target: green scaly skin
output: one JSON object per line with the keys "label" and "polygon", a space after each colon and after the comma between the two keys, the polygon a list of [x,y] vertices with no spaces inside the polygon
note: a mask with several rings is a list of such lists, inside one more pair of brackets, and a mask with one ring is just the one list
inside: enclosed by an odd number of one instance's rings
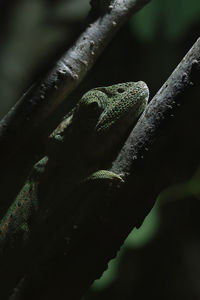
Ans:
{"label": "green scaly skin", "polygon": [[38,232],[43,236],[56,226],[59,226],[59,222],[62,218],[61,211],[68,211],[63,217],[70,218],[77,204],[76,201],[70,201],[72,194],[77,188],[81,190],[81,185],[96,182],[120,183],[124,181],[119,175],[103,169],[108,167],[109,160],[113,159],[119,148],[127,136],[127,132],[136,121],[147,105],[149,93],[147,86],[143,81],[135,82],[122,83],[106,87],[95,88],[84,94],[78,104],[53,132],[50,137],[49,146],[47,150],[47,156],[37,163],[34,167],[32,173],[13,204],[10,208],[0,224],[0,245],[15,240],[15,234],[19,237],[21,232],[21,240],[28,239],[33,227],[39,227]]}

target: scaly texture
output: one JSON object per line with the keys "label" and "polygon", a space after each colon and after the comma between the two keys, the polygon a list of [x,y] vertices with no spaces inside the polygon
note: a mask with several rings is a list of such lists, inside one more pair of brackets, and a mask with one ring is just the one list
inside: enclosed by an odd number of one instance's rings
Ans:
{"label": "scaly texture", "polygon": [[[127,136],[129,128],[135,123],[147,104],[149,92],[147,86],[143,81],[117,84],[107,87],[95,88],[83,95],[77,106],[72,111],[51,134],[47,151],[47,156],[36,164],[27,182],[15,201],[1,222],[0,227],[0,244],[1,250],[12,248],[11,255],[16,251],[16,247],[21,247],[21,259],[26,261],[30,267],[30,261],[39,268],[40,263],[55,255],[58,258],[64,237],[69,236],[73,239],[73,220],[79,206],[88,200],[83,196],[96,184],[108,185],[115,188],[124,181],[119,175],[106,170],[119,149],[121,144]],[[28,251],[23,256],[24,245],[29,245]],[[84,211],[79,220],[84,219]],[[19,256],[15,268],[20,262]]]}
{"label": "scaly texture", "polygon": [[[119,175],[105,170],[98,170],[103,161],[107,161],[111,154],[116,153],[116,147],[123,139],[129,127],[136,122],[137,119],[147,105],[148,97],[149,93],[148,88],[143,81],[118,84],[106,87],[95,88],[84,94],[75,109],[63,120],[50,137],[50,145],[48,150],[48,156],[35,165],[32,174],[14,203],[10,208],[0,224],[4,243],[10,240],[10,234],[18,232],[17,228],[23,228],[24,224],[27,224],[31,214],[30,209],[33,208],[37,211],[37,222],[41,222],[55,212],[58,202],[62,202],[72,190],[82,182],[98,180],[119,181],[123,181]],[[13,219],[15,219],[15,231],[13,228]]]}

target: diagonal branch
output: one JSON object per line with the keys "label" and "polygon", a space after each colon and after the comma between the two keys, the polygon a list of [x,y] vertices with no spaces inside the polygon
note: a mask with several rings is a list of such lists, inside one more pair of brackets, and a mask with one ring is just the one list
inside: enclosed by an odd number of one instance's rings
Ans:
{"label": "diagonal branch", "polygon": [[46,120],[53,112],[75,88],[85,76],[105,47],[114,35],[131,14],[134,13],[150,1],[148,0],[114,0],[108,11],[104,16],[101,16],[85,30],[72,48],[66,52],[47,75],[32,86],[2,120],[0,124],[0,141],[1,145],[0,154],[0,163],[4,163],[21,147],[29,140],[35,131],[42,132]]}
{"label": "diagonal branch", "polygon": [[125,177],[129,175],[135,161],[138,157],[148,149],[157,135],[161,125],[169,115],[173,118],[174,109],[181,104],[181,95],[187,90],[192,88],[195,84],[199,84],[200,68],[200,37],[182,60],[168,79],[154,97],[140,118],[123,147],[114,163],[111,169],[112,171],[122,173]]}
{"label": "diagonal branch", "polygon": [[66,52],[47,75],[34,84],[9,112],[0,123],[0,163],[1,167],[0,174],[1,187],[0,216],[2,216],[21,188],[33,165],[38,159],[44,155],[46,144],[46,140],[52,129],[49,120],[54,111],[77,86],[87,73],[108,43],[116,33],[121,26],[128,18],[133,13],[150,1],[148,0],[115,0],[105,14],[94,21],[81,35],[73,47]]}

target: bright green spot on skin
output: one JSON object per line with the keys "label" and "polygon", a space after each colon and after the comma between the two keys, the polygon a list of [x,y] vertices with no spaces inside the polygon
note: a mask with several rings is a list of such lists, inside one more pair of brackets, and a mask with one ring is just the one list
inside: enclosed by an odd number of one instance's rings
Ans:
{"label": "bright green spot on skin", "polygon": [[56,140],[60,142],[63,142],[63,137],[61,135],[57,134],[55,137]]}
{"label": "bright green spot on skin", "polygon": [[27,223],[23,223],[25,224],[22,224],[21,229],[26,232],[29,232],[29,228]]}

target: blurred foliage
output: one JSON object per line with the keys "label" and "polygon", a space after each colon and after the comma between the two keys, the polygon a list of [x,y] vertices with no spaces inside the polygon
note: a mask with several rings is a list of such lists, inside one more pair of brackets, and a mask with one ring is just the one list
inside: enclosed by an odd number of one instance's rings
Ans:
{"label": "blurred foliage", "polygon": [[200,198],[200,167],[199,167],[192,177],[188,181],[181,183],[180,184],[171,186],[164,190],[163,190],[161,194],[159,195],[158,200],[161,204],[162,205],[172,201],[181,200],[186,198],[196,197],[197,199]]}
{"label": "blurred foliage", "polygon": [[[90,299],[90,293],[95,300],[95,295],[100,291],[106,291],[116,281],[118,281],[119,274],[120,264],[123,264],[124,257],[126,256],[126,250],[148,248],[148,243],[154,244],[159,234],[163,234],[163,233],[160,227],[161,210],[165,210],[168,205],[173,202],[177,205],[180,210],[182,206],[186,204],[188,215],[194,210],[193,203],[192,205],[192,209],[188,210],[188,207],[190,207],[189,201],[194,202],[193,197],[200,201],[200,169],[199,167],[190,180],[173,186],[171,186],[161,192],[157,199],[156,203],[149,214],[145,219],[142,225],[139,229],[134,229],[127,238],[124,244],[115,259],[111,260],[108,266],[108,270],[103,273],[102,277],[98,280],[96,280],[92,286],[88,297],[87,296],[83,299]],[[184,228],[185,227],[181,228],[185,222],[185,218],[190,224],[190,221],[187,215],[183,206],[183,210],[182,215],[183,220],[177,220],[173,223],[169,222],[169,230],[171,233],[171,239],[173,239],[174,232],[173,231],[173,227],[179,221],[179,228],[184,231],[182,232],[183,238],[185,233]],[[184,299],[188,299],[188,290]],[[200,256],[198,257],[196,262],[199,263]],[[200,206],[197,201],[197,207]],[[174,249],[175,253],[177,251],[175,247]],[[199,297],[199,292],[196,296]],[[182,203],[183,200],[186,203]],[[176,235],[177,228],[175,232]],[[134,251],[132,255],[134,256]],[[135,271],[135,276],[137,273]],[[168,212],[171,214],[171,211]],[[131,286],[128,287],[131,289]],[[168,238],[170,239],[170,235]],[[189,248],[189,242],[188,245]]]}
{"label": "blurred foliage", "polygon": [[115,259],[111,260],[108,265],[108,270],[105,271],[100,279],[95,281],[92,287],[91,288],[95,290],[99,290],[103,289],[116,279],[118,268],[119,263],[122,256],[124,252],[127,248],[138,248],[142,247],[150,241],[154,237],[158,230],[159,226],[159,209],[157,204],[155,204],[155,205],[149,214],[145,219],[142,226],[138,229],[134,228],[125,241],[118,254]]}
{"label": "blurred foliage", "polygon": [[[72,43],[79,32],[83,22],[88,14],[89,8],[88,0],[62,0],[54,2],[43,0],[25,0],[9,4],[10,1],[0,4],[1,14],[2,14],[0,32],[1,30],[0,59],[0,98],[2,99],[0,103],[0,117],[4,115],[6,112],[18,99],[33,82],[50,68],[52,64]],[[3,16],[3,11],[6,16]]]}
{"label": "blurred foliage", "polygon": [[99,290],[104,289],[112,283],[117,278],[118,268],[119,264],[124,252],[127,248],[139,248],[143,247],[153,239],[157,235],[160,224],[160,207],[172,201],[180,201],[184,199],[188,199],[195,196],[200,200],[200,167],[198,169],[190,180],[184,183],[177,185],[168,187],[168,188],[161,192],[157,199],[156,203],[149,214],[145,219],[142,225],[139,229],[134,228],[127,238],[116,258],[110,261],[108,265],[108,270],[104,272],[100,279],[95,281],[91,289],[95,290]]}
{"label": "blurred foliage", "polygon": [[193,23],[199,21],[200,9],[200,2],[197,0],[190,0],[192,1],[184,0],[162,0],[164,1],[157,0],[153,0],[150,4],[146,6],[135,16],[131,19],[130,23],[133,33],[146,40],[154,40],[158,32],[162,32],[162,33],[166,39],[178,39],[182,38],[185,33],[191,25]]}

